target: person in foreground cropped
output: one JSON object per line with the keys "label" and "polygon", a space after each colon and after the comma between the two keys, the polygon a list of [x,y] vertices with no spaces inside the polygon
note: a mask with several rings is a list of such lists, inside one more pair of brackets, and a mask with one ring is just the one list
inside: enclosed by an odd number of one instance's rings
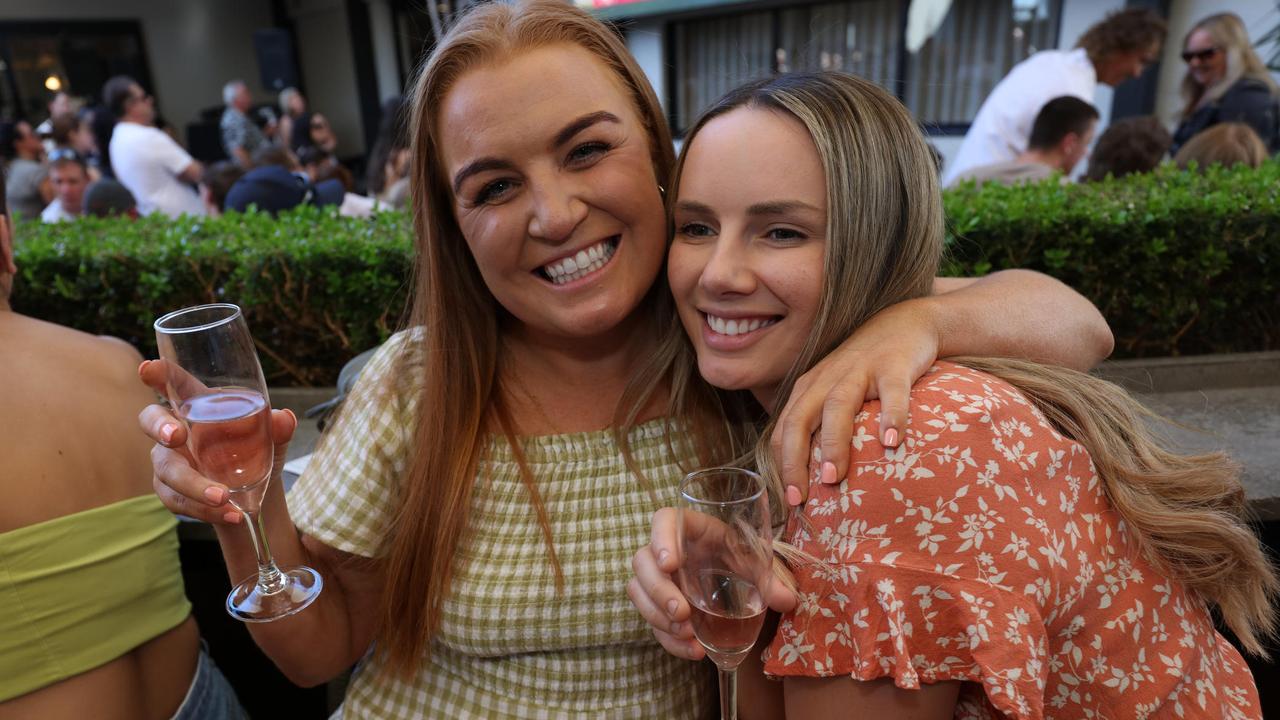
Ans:
{"label": "person in foreground cropped", "polygon": [[5,410],[0,416],[0,490],[6,499],[0,512],[0,719],[234,720],[243,717],[236,697],[210,658],[201,651],[198,631],[183,586],[174,518],[150,491],[148,444],[135,431],[133,417],[155,397],[134,380],[140,357],[134,349],[116,338],[94,336],[17,314],[9,305],[17,270],[0,180],[0,375],[5,381]]}
{"label": "person in foreground cropped", "polygon": [[[693,373],[691,357],[674,355],[684,333],[665,310],[671,299],[661,275],[668,240],[662,188],[674,163],[674,148],[658,99],[615,32],[587,13],[559,0],[480,4],[456,23],[427,60],[409,103],[417,268],[412,321],[375,354],[287,501],[277,481],[270,484],[263,516],[277,561],[314,567],[325,577],[325,590],[307,610],[285,620],[249,627],[256,641],[290,678],[307,686],[327,681],[360,661],[343,701],[343,718],[699,718],[717,698],[703,667],[663,652],[623,594],[632,553],[645,542],[651,512],[674,501],[678,481],[688,467],[732,459],[754,431],[703,384],[677,395],[672,385]],[[976,345],[990,352],[1050,356],[1086,367],[1110,350],[1110,335],[1094,308],[1064,286],[1032,273],[996,276],[930,302],[891,308],[806,377],[778,442],[794,468],[791,496],[801,501],[810,436],[827,410],[849,422],[824,424],[834,462],[849,451],[853,409],[873,387],[889,407],[880,427],[892,437],[911,382],[943,347]],[[253,550],[223,487],[196,473],[181,450],[185,434],[179,419],[154,405],[139,420],[160,447],[155,450],[156,491],[171,509],[214,522],[232,577],[256,571]],[[976,333],[974,319],[1011,307],[1000,333]],[[272,416],[280,457],[297,421],[283,411]],[[1073,330],[1062,334],[1048,321],[1061,317]]]}
{"label": "person in foreground cropped", "polygon": [[[1273,630],[1277,577],[1249,526],[1237,468],[1221,453],[1182,457],[1160,448],[1140,420],[1145,411],[1120,388],[1082,373],[1027,361],[969,357],[937,362],[911,389],[912,414],[901,443],[890,449],[870,431],[879,404],[870,401],[855,415],[854,462],[838,484],[820,483],[822,461],[812,464],[810,498],[783,532],[799,603],[781,617],[760,660],[748,660],[740,671],[742,718],[842,718],[1260,718],[1256,687],[1239,653],[1214,628],[1211,606],[1251,651]],[[768,412],[784,403],[795,378],[834,342],[864,324],[881,306],[927,295],[940,260],[944,232],[941,200],[925,142],[908,110],[878,86],[853,76],[831,73],[783,76],[734,90],[691,126],[677,170],[668,279],[702,377],[718,388],[747,392]],[[665,508],[654,517],[652,545],[637,552],[630,596],[668,647],[686,658],[700,656],[687,629],[688,604],[666,575],[680,565],[676,511]],[[760,329],[730,337],[719,331],[727,317]],[[767,451],[755,457],[777,493],[775,468]],[[773,580],[763,590],[780,608],[789,594]]]}

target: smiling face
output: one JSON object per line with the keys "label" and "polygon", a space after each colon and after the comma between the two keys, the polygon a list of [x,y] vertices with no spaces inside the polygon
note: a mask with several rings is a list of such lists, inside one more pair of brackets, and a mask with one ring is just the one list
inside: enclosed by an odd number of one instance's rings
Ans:
{"label": "smiling face", "polygon": [[507,330],[573,340],[596,337],[616,329],[636,311],[660,269],[665,241],[664,215],[648,136],[630,94],[614,73],[593,54],[570,44],[540,47],[464,73],[445,96],[438,119],[444,174],[453,189],[456,220],[488,289],[517,322]]}
{"label": "smiling face", "polygon": [[709,121],[693,139],[683,165],[674,217],[675,235],[669,255],[668,276],[682,322],[696,350],[700,374],[714,387],[751,390],[766,408],[771,408],[777,388],[801,353],[815,321],[822,295],[827,223],[826,183],[820,156],[806,128],[793,117],[773,110],[740,108]]}
{"label": "smiling face", "polygon": [[1187,62],[1189,75],[1202,87],[1208,87],[1216,83],[1225,76],[1227,69],[1227,60],[1225,51],[1219,47],[1207,29],[1197,29],[1188,35],[1183,51],[1183,56]]}

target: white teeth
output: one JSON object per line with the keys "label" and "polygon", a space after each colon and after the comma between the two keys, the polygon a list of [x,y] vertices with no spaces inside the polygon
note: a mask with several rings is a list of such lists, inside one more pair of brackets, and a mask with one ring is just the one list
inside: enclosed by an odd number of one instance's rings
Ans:
{"label": "white teeth", "polygon": [[618,241],[616,238],[611,238],[550,264],[543,266],[542,270],[553,283],[559,285],[574,281],[600,269],[607,264],[616,250]]}
{"label": "white teeth", "polygon": [[708,324],[715,333],[728,336],[735,336],[752,332],[775,323],[777,319],[763,319],[759,318],[745,319],[731,319],[727,320],[707,313],[706,318]]}

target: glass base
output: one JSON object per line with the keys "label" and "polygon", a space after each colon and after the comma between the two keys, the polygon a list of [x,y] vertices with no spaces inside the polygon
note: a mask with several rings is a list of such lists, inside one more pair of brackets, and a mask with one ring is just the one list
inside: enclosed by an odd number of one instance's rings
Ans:
{"label": "glass base", "polygon": [[259,575],[248,578],[233,589],[227,598],[226,609],[232,617],[245,622],[269,622],[295,614],[309,606],[319,595],[323,587],[323,580],[317,571],[305,566],[280,569],[283,585],[278,591],[269,593],[258,585]]}

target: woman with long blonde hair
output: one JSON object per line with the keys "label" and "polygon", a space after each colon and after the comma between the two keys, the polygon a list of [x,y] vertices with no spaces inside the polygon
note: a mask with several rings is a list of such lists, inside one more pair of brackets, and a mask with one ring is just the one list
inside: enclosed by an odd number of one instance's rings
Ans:
{"label": "woman with long blonde hair", "polygon": [[[793,516],[784,534],[799,602],[764,638],[763,672],[785,682],[765,683],[758,652],[740,671],[742,717],[1047,718],[1138,717],[1260,718],[1256,687],[1239,653],[1214,628],[1211,607],[1253,653],[1275,628],[1273,604],[1280,582],[1249,526],[1237,467],[1220,453],[1184,457],[1162,448],[1142,421],[1148,413],[1122,389],[1077,371],[1026,361],[971,357],[936,363],[911,389],[913,413],[901,444],[892,449],[867,430],[878,403],[868,402],[856,415],[853,464],[838,485],[812,484],[809,502]],[[909,112],[881,87],[850,75],[824,73],[763,80],[730,93],[695,122],[686,139],[673,185],[669,282],[702,377],[719,389],[748,392],[763,408],[779,407],[807,367],[886,304],[923,297],[940,262],[944,232],[941,201],[927,146]],[[672,633],[669,622],[691,620],[689,605],[664,575],[681,563],[675,510],[655,515],[653,543],[636,554],[631,596],[642,613],[684,656],[697,657],[690,633]],[[727,316],[760,330],[728,340],[719,330]],[[778,494],[777,470],[762,446],[754,456]]]}
{"label": "woman with long blonde hair", "polygon": [[[615,32],[569,3],[545,1],[481,4],[444,36],[416,80],[411,100],[416,263],[412,321],[366,365],[358,386],[287,500],[274,482],[264,512],[272,547],[281,564],[307,563],[325,575],[325,590],[311,607],[292,618],[250,627],[255,639],[288,676],[303,684],[323,683],[359,661],[342,709],[346,717],[601,717],[696,718],[715,705],[704,669],[663,652],[623,596],[631,553],[645,541],[650,514],[671,501],[685,468],[730,459],[755,438],[746,407],[696,381],[660,275],[667,243],[662,187],[674,162],[673,146],[657,98]],[[904,425],[906,389],[940,352],[984,351],[1049,356],[1086,367],[1109,349],[1094,309],[1064,287],[1032,274],[1013,274],[978,282],[925,303],[892,307],[805,379],[812,391],[786,414],[800,493],[810,434],[825,412],[847,417],[866,392],[885,398],[884,433]],[[157,492],[171,508],[214,522],[233,578],[255,571],[254,555],[221,486],[197,474],[180,450],[185,430],[174,416],[154,407],[142,416],[143,427],[156,441]],[[850,423],[825,431],[834,463],[848,456]],[[275,413],[276,438],[286,443],[297,420]],[[1046,331],[1049,319],[1067,314],[1072,332]],[[983,319],[1012,306],[1005,324],[991,328]]]}
{"label": "woman with long blonde hair", "polygon": [[1216,124],[1224,122],[1243,122],[1254,129],[1272,154],[1280,150],[1280,88],[1250,42],[1248,31],[1240,17],[1232,13],[1216,13],[1195,24],[1184,39],[1182,57],[1189,67],[1180,87],[1184,103],[1170,153],[1174,156],[1192,137]]}

